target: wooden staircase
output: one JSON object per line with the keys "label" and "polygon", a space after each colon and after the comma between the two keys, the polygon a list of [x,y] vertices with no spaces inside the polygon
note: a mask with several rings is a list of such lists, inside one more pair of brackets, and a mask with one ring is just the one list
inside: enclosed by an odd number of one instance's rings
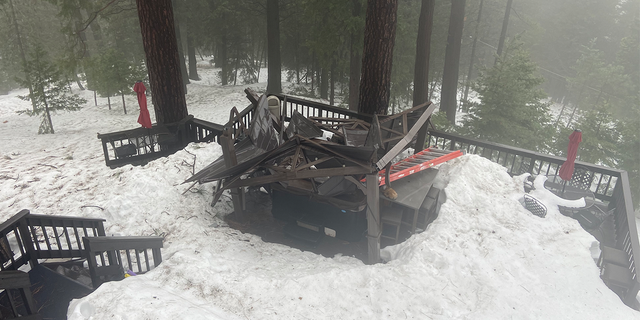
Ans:
{"label": "wooden staircase", "polygon": [[[159,265],[162,260],[160,249],[163,245],[163,237],[106,237],[103,223],[105,219],[97,219],[40,215],[31,214],[28,210],[23,210],[0,225],[0,290],[5,289],[0,294],[0,319],[66,319],[66,310],[70,300],[84,297],[106,281],[119,280],[124,278],[124,273],[143,274]],[[28,274],[17,269],[30,269]],[[83,267],[85,262],[89,267],[87,271]],[[83,282],[80,274],[86,275]]]}

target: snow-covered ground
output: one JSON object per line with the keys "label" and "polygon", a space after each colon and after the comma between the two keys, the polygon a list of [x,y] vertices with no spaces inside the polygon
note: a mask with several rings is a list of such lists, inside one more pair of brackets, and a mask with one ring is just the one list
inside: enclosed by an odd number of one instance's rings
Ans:
{"label": "snow-covered ground", "polygon": [[[88,297],[71,302],[68,319],[640,319],[640,313],[625,306],[601,281],[594,260],[598,253],[596,240],[581,228],[577,222],[560,214],[557,207],[559,199],[539,186],[532,193],[546,204],[549,210],[546,219],[533,216],[520,204],[525,176],[510,177],[503,167],[475,155],[466,155],[440,166],[440,179],[447,182],[447,199],[437,220],[425,231],[398,245],[384,249],[383,255],[389,262],[369,266],[350,256],[325,257],[276,244],[262,242],[259,237],[229,228],[221,218],[233,210],[228,197],[211,208],[212,185],[200,185],[183,194],[189,185],[180,184],[192,174],[194,161],[196,172],[222,154],[220,147],[214,143],[191,144],[183,151],[140,167],[126,166],[112,170],[105,166],[101,145],[95,134],[137,127],[137,107],[134,96],[127,97],[129,114],[123,115],[120,99],[114,99],[112,110],[108,110],[104,97],[94,106],[92,92],[80,92],[89,101],[82,111],[53,115],[55,135],[36,135],[40,119],[17,115],[16,110],[29,108],[30,104],[15,97],[26,92],[20,89],[0,98],[0,222],[25,208],[36,214],[65,215],[105,218],[108,235],[161,235],[165,236],[162,265],[146,274],[104,284]],[[243,108],[248,105],[242,86],[215,86],[215,69],[202,68],[202,79],[189,85],[187,99],[189,112],[199,118],[218,123],[226,123],[231,107]],[[262,92],[265,83],[250,86]]]}

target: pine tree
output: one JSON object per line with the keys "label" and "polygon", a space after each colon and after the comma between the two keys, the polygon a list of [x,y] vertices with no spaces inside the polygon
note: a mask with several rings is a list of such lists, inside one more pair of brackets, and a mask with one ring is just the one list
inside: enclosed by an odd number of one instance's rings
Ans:
{"label": "pine tree", "polygon": [[[618,158],[617,151],[617,146],[620,136],[619,132],[620,122],[614,118],[611,112],[611,107],[606,103],[601,103],[581,115],[576,123],[575,127],[582,130],[582,141],[580,145],[580,160],[591,163],[613,167],[617,167]],[[559,141],[563,141],[566,149],[566,144],[569,134],[568,130]]]}
{"label": "pine tree", "polygon": [[[19,114],[26,114],[30,116],[42,115],[42,120],[38,132],[40,134],[55,133],[51,119],[51,114],[57,111],[77,111],[87,101],[74,94],[69,94],[69,89],[60,72],[56,66],[49,61],[46,53],[40,45],[36,45],[27,62],[23,67],[24,73],[30,80],[33,90],[29,96],[20,96],[21,99],[34,102],[35,109],[18,111]],[[20,84],[27,85],[28,81],[24,79],[17,79]]]}
{"label": "pine tree", "polygon": [[516,39],[510,42],[505,52],[494,67],[481,74],[475,86],[476,91],[481,101],[478,105],[472,106],[468,118],[464,121],[466,131],[470,134],[482,139],[532,150],[544,151],[553,134],[553,129],[549,124],[550,120],[548,116],[549,104],[542,101],[547,97],[539,87],[544,82],[543,78],[536,74],[537,66],[531,61],[527,52],[523,47],[523,43]]}
{"label": "pine tree", "polygon": [[123,104],[124,112],[126,115],[126,106],[124,103],[124,95],[132,93],[132,87],[136,80],[141,80],[146,76],[146,71],[143,66],[137,65],[125,59],[124,55],[112,49],[111,49],[91,59],[91,71],[92,77],[95,82],[95,89],[97,93],[104,97],[110,97],[116,94],[120,94],[123,98]]}

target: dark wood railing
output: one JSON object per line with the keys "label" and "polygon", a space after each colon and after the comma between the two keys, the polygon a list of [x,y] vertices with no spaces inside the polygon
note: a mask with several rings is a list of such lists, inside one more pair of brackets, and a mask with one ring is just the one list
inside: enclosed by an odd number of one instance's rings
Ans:
{"label": "dark wood railing", "polygon": [[218,142],[218,137],[222,132],[224,126],[217,124],[207,121],[195,118],[187,122],[186,124],[187,142]]}
{"label": "dark wood railing", "polygon": [[287,120],[292,116],[294,111],[297,111],[306,117],[334,118],[347,119],[358,119],[370,122],[372,119],[371,115],[362,114],[343,108],[341,108],[318,102],[311,101],[296,97],[280,94],[273,95],[277,97],[281,100],[281,112]]}
{"label": "dark wood railing", "polygon": [[161,251],[160,250],[163,246],[163,237],[86,237],[83,239],[87,254],[87,259],[94,289],[104,282],[112,280],[118,280],[123,278],[125,272],[130,271],[136,275],[143,274],[158,266],[162,261]]}
{"label": "dark wood railing", "polygon": [[97,219],[40,215],[34,215],[25,209],[0,225],[0,239],[3,262],[0,266],[0,270],[15,270],[30,262],[32,267],[38,264],[38,259],[57,258],[80,258],[84,249],[81,238],[87,236],[105,236],[103,223],[105,219]]}
{"label": "dark wood railing", "polygon": [[[95,289],[100,284],[113,278],[106,277],[103,270],[108,269],[114,275],[115,270],[119,270],[119,276],[123,278],[125,266],[137,274],[145,273],[162,261],[160,250],[163,241],[163,237],[105,237],[104,219],[98,219],[75,217],[67,217],[31,214],[27,209],[21,211],[0,225],[0,271],[16,270],[29,263],[32,269],[39,264],[39,259],[62,258],[70,259],[83,258],[88,259],[90,272]],[[126,260],[122,258],[121,251],[125,254]],[[103,253],[107,254],[106,261]],[[101,258],[98,262],[95,257]],[[151,251],[151,257],[147,251]]]}
{"label": "dark wood railing", "polygon": [[[635,254],[640,252],[640,247],[634,213],[628,175],[626,171],[596,165],[576,160],[576,167],[586,168],[593,176],[589,189],[594,192],[595,197],[608,203],[608,208],[613,211],[615,248],[624,251],[627,256],[627,268],[631,273],[632,281],[627,288],[618,293],[627,305],[637,307],[636,296],[640,288],[640,284],[636,267]],[[537,175],[542,174],[546,175],[557,174],[565,158],[543,154],[527,150],[489,142],[481,141],[435,130],[430,130],[429,135],[428,145],[451,150],[464,150],[468,153],[479,155],[504,166],[511,175],[518,175],[526,172]]]}
{"label": "dark wood railing", "polygon": [[[518,175],[527,172],[534,175],[557,175],[562,164],[567,159],[559,157],[535,152],[528,150],[495,143],[477,140],[435,130],[431,130],[429,139],[427,145],[450,150],[465,150],[467,153],[480,155],[507,168],[509,174],[514,175]],[[614,189],[620,174],[625,171],[596,165],[580,161],[576,161],[576,167],[582,167],[587,168],[592,175],[590,190],[593,191],[596,198],[607,201],[611,201]]]}
{"label": "dark wood railing", "polygon": [[[32,242],[29,229],[23,221],[25,216],[29,215],[29,210],[23,210],[0,225],[0,271],[9,270],[17,270],[22,266],[28,264],[32,259]],[[24,243],[26,239],[28,243]]]}
{"label": "dark wood railing", "polygon": [[217,137],[222,133],[223,126],[190,116],[179,122],[160,126],[155,125],[151,128],[140,128],[97,135],[101,139],[106,165],[113,168],[128,164],[142,164],[155,159],[172,154],[181,149],[191,142],[208,142],[217,141]]}
{"label": "dark wood railing", "polygon": [[67,217],[30,214],[24,217],[26,225],[29,227],[31,237],[34,247],[32,250],[32,259],[66,258],[78,258],[83,256],[84,249],[81,239],[85,237],[105,236],[104,223],[105,219],[94,219],[74,217]]}

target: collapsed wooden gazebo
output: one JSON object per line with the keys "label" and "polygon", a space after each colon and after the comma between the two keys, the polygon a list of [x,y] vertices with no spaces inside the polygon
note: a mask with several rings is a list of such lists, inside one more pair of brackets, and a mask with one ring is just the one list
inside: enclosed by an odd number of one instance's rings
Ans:
{"label": "collapsed wooden gazebo", "polygon": [[[394,158],[409,147],[421,127],[426,125],[436,106],[429,102],[391,116],[373,116],[370,122],[361,119],[305,116],[296,111],[287,119],[280,113],[280,103],[277,98],[264,96],[258,97],[252,91],[246,91],[255,108],[254,115],[248,128],[234,109],[219,141],[223,148],[224,155],[185,181],[203,183],[218,182],[212,205],[216,203],[224,190],[231,190],[235,213],[242,218],[244,206],[244,187],[271,185],[311,196],[317,201],[328,203],[341,209],[350,210],[366,209],[369,263],[379,262],[381,225],[379,202],[379,186],[387,181],[394,181],[388,177],[393,171],[390,166]],[[416,172],[428,167],[416,167]]]}

